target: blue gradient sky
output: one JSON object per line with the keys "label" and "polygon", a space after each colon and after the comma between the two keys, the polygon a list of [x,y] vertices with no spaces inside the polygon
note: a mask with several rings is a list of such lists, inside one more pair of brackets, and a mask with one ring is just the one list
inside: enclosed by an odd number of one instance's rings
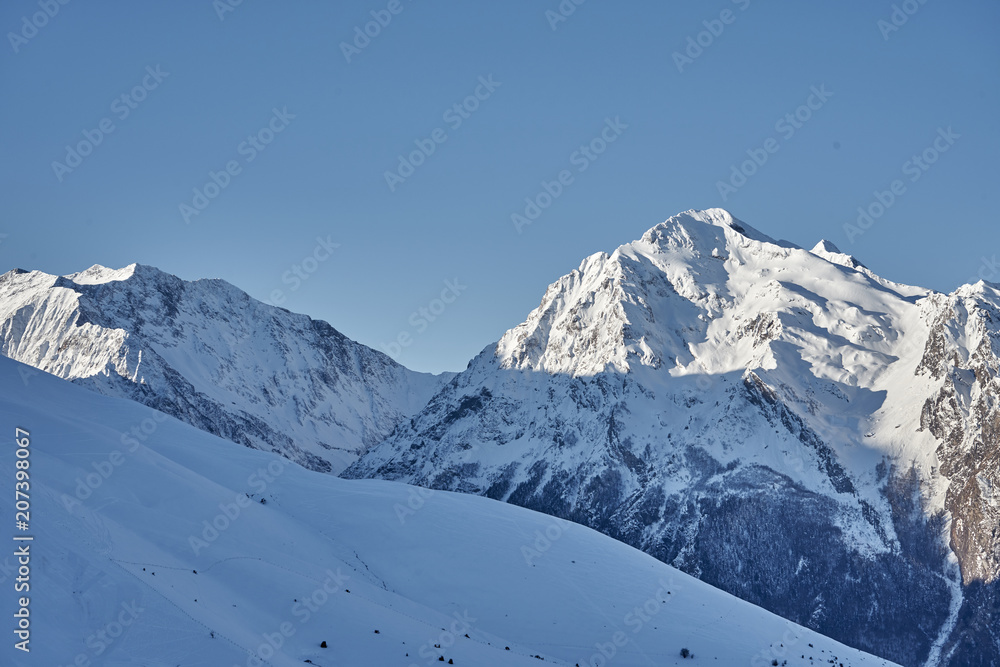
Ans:
{"label": "blue gradient sky", "polygon": [[[557,0],[433,4],[419,0],[400,0],[401,12],[348,63],[340,47],[389,0],[325,3],[245,0],[221,20],[211,0],[173,2],[71,1],[15,49],[9,34],[22,32],[22,18],[40,12],[38,0],[11,0],[0,7],[3,159],[0,265],[67,274],[97,263],[117,267],[138,261],[187,278],[222,277],[264,301],[280,288],[284,307],[327,320],[350,337],[379,349],[405,331],[413,340],[395,358],[417,370],[457,370],[537,305],[547,285],[591,254],[638,238],[647,228],[684,209],[722,206],[769,235],[809,247],[826,237],[887,278],[949,291],[974,276],[1000,249],[996,210],[1000,93],[1000,4],[983,0],[930,0],[885,40],[877,22],[891,19],[892,1],[808,3],[752,0],[679,3],[587,1],[553,30],[544,12],[559,8]],[[516,233],[510,217],[565,168],[574,180],[535,223]],[[907,189],[864,234],[850,241],[843,227],[897,178]],[[439,127],[448,139],[393,192],[383,175]],[[716,184],[773,136],[781,148],[724,202]],[[188,225],[178,209],[232,159],[240,172]],[[115,129],[60,182],[51,164],[107,118]],[[914,183],[904,172],[904,164],[949,126],[961,137]],[[571,161],[574,151],[600,134],[607,117],[629,126],[582,174]],[[672,56],[728,8],[733,21],[680,73]],[[834,94],[791,137],[774,126],[822,84]],[[500,85],[458,128],[443,115],[491,75]],[[455,278],[466,289],[423,331],[409,315],[428,304]],[[240,143],[267,126],[275,108],[296,115],[252,161]],[[156,66],[168,74],[124,119],[116,99],[132,90]],[[289,270],[314,253],[318,236],[340,245],[296,288]]]}

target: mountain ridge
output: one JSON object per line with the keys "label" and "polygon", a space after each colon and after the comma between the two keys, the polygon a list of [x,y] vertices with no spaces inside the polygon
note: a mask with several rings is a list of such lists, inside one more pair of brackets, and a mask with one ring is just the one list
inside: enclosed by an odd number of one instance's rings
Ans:
{"label": "mountain ridge", "polygon": [[[1,663],[23,667],[38,665],[272,665],[461,665],[614,664],[619,665],[686,664],[681,648],[716,664],[765,665],[779,657],[793,666],[810,664],[801,654],[854,666],[889,667],[885,661],[844,646],[717,590],[587,528],[483,498],[422,490],[379,480],[350,481],[308,471],[271,453],[240,447],[134,402],[100,395],[0,358],[0,420],[19,425],[20,448],[28,452],[32,510],[28,566],[15,556],[0,557],[4,578],[14,579],[16,567],[30,567],[30,654],[15,649],[13,640],[0,649]],[[140,441],[126,447],[118,436],[145,422],[156,424]],[[2,493],[0,508],[13,517],[16,494]],[[397,519],[397,507],[417,508]]]}
{"label": "mountain ridge", "polygon": [[[436,395],[422,411],[344,472],[345,477],[373,477],[484,495],[589,525],[747,600],[901,664],[964,664],[973,657],[1000,660],[1000,637],[989,629],[997,583],[1000,548],[992,490],[1000,480],[1000,464],[980,465],[975,452],[997,452],[995,436],[975,425],[997,419],[997,346],[976,341],[983,363],[960,351],[966,343],[953,322],[963,290],[947,295],[886,280],[827,243],[808,250],[772,239],[720,209],[680,213],[609,253],[595,253],[548,287],[539,306]],[[989,289],[968,290],[982,312],[1000,303]],[[973,326],[995,332],[998,319]],[[953,373],[954,360],[975,366]],[[955,394],[982,399],[956,403]]]}
{"label": "mountain ridge", "polygon": [[276,449],[312,469],[336,473],[388,434],[397,422],[416,411],[451,374],[433,376],[410,371],[377,350],[355,343],[327,323],[259,302],[224,280],[208,279],[188,282],[153,267],[133,263],[119,270],[96,265],[68,276],[12,271],[0,277],[0,353],[108,395],[127,397],[171,414],[210,432],[255,448]]}
{"label": "mountain ridge", "polygon": [[[0,352],[111,395],[137,400],[239,443],[279,453],[314,469],[486,496],[589,526],[730,593],[858,648],[905,665],[1000,664],[1000,634],[995,630],[1000,586],[1000,379],[1000,290],[982,281],[947,294],[886,280],[827,241],[808,249],[773,239],[721,209],[679,213],[611,252],[594,253],[548,287],[538,307],[470,361],[465,371],[427,379],[342,336],[326,323],[263,305],[222,281],[186,282],[142,264],[115,269],[97,266],[63,278],[23,271],[0,275]],[[317,431],[332,428],[345,449],[335,450]],[[294,426],[294,439],[274,434]],[[266,381],[281,374],[276,390]]]}

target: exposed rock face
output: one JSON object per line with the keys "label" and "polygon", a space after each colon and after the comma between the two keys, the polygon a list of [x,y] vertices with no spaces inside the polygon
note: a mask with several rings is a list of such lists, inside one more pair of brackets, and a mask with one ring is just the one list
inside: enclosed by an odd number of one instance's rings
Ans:
{"label": "exposed rock face", "polygon": [[683,213],[648,231],[641,240],[585,259],[580,268],[550,286],[538,308],[439,392],[424,409],[346,471],[345,477],[379,477],[488,496],[587,524],[723,589],[847,643],[903,664],[999,664],[997,595],[997,329],[1000,292],[983,283],[948,296],[886,281],[827,243],[810,252],[778,243],[718,210]]}
{"label": "exposed rock face", "polygon": [[919,425],[932,433],[941,442],[936,451],[941,475],[949,479],[944,505],[951,519],[950,546],[960,565],[964,590],[963,601],[954,631],[944,648],[958,656],[966,656],[968,665],[1000,665],[1000,492],[1000,395],[998,331],[1000,327],[1000,293],[994,285],[981,283],[961,288],[950,296],[937,295],[932,299],[936,314],[917,373],[940,380],[940,387],[924,402]]}
{"label": "exposed rock face", "polygon": [[937,450],[941,474],[951,480],[944,505],[952,517],[950,536],[951,546],[961,565],[963,583],[981,582],[988,585],[1000,578],[1000,419],[999,345],[1000,317],[996,288],[981,283],[961,289],[952,296],[935,295],[937,313],[917,372],[941,381],[941,386],[922,406],[920,426],[930,431],[941,443]]}
{"label": "exposed rock face", "polygon": [[107,395],[137,400],[214,434],[251,447],[276,451],[310,469],[337,473],[390,433],[397,423],[416,412],[450,375],[434,376],[409,371],[381,353],[349,340],[328,324],[261,303],[219,279],[188,282],[150,267],[133,265],[119,271],[96,266],[84,272],[63,277],[16,270],[0,276],[0,353]]}
{"label": "exposed rock face", "polygon": [[906,665],[1000,665],[1000,289],[982,282],[945,295],[887,281],[827,242],[809,251],[772,240],[720,210],[683,213],[649,230],[639,241],[593,256],[548,288],[539,307],[454,377],[413,374],[379,353],[349,340],[327,324],[264,305],[222,281],[185,282],[151,268],[135,265],[116,271],[98,267],[65,278],[15,270],[0,278],[0,353],[102,393],[137,400],[230,440],[278,452],[311,468],[352,477],[380,477],[487,496],[586,524],[754,603],[846,643]]}

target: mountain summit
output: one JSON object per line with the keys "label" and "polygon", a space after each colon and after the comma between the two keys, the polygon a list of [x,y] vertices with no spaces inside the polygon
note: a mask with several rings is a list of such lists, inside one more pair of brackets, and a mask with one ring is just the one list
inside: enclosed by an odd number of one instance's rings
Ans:
{"label": "mountain summit", "polygon": [[[802,335],[791,343],[799,348],[806,345],[804,338],[837,336],[862,357],[889,353],[898,336],[890,332],[903,326],[903,315],[914,299],[930,294],[927,290],[889,283],[865,272],[845,271],[862,265],[825,242],[810,251],[777,242],[719,209],[678,214],[646,232],[640,240],[586,258],[578,269],[550,285],[540,304],[522,324],[507,332],[497,345],[496,356],[501,367],[588,376],[612,367],[623,373],[638,367],[665,368],[672,377],[700,373],[724,373],[764,362],[758,355],[774,355],[774,350],[760,344],[782,326],[797,329]],[[835,321],[820,323],[803,320],[803,312],[789,306],[799,302],[845,316]],[[865,358],[851,362],[851,373],[865,373]],[[864,314],[886,313],[881,321]],[[860,336],[861,329],[874,335]],[[813,304],[821,294],[824,301]],[[749,326],[755,335],[747,336]]]}
{"label": "mountain summit", "polygon": [[222,280],[185,281],[141,264],[115,270],[98,266],[65,277],[15,270],[0,277],[0,353],[101,393],[136,400],[226,439],[280,454],[315,470],[487,496],[589,526],[738,597],[864,651],[907,665],[1000,665],[1000,444],[1000,287],[980,281],[947,295],[886,280],[826,241],[809,250],[771,238],[720,209],[683,212],[653,227],[637,241],[585,258],[579,268],[550,285],[536,309],[473,359],[461,374],[416,374],[321,322],[258,302]]}
{"label": "mountain summit", "polygon": [[1000,295],[991,287],[966,288],[948,296],[882,279],[826,241],[810,251],[772,239],[720,209],[681,213],[652,228],[636,241],[584,259],[579,268],[550,285],[539,306],[438,393],[423,410],[344,472],[347,477],[376,477],[489,496],[589,525],[741,597],[854,646],[907,665],[1000,655],[991,609],[1000,576],[998,437],[993,424],[1000,424],[997,329]]}
{"label": "mountain summit", "polygon": [[323,472],[339,472],[365,450],[381,441],[400,421],[416,412],[450,375],[431,376],[406,369],[382,353],[349,340],[329,324],[261,303],[221,279],[187,282],[149,266],[134,264],[118,270],[96,265],[84,271],[64,276],[14,270],[0,277],[0,353],[106,395],[133,399],[221,437],[265,451],[276,451],[306,467]]}

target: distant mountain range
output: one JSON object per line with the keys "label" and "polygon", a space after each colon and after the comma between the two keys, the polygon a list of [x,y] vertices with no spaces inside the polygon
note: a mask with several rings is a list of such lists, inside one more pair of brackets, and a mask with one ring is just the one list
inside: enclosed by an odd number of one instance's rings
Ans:
{"label": "distant mountain range", "polygon": [[432,375],[410,371],[380,352],[351,341],[327,323],[261,303],[222,280],[185,281],[151,267],[134,264],[118,271],[99,266],[66,277],[16,270],[0,276],[0,338],[4,355],[107,395],[133,399],[221,437],[259,449],[276,452],[310,469],[337,473],[387,436],[399,422],[415,414],[452,374]]}
{"label": "distant mountain range", "polygon": [[949,295],[887,281],[825,240],[809,250],[771,239],[720,209],[678,214],[610,254],[598,252],[548,288],[539,307],[455,375],[415,374],[320,322],[262,304],[222,281],[185,282],[142,265],[115,271],[98,267],[65,278],[15,270],[0,278],[0,339],[3,354],[97,391],[140,401],[224,438],[281,454],[308,467],[353,478],[380,478],[494,498],[592,527],[727,592],[859,649],[905,665],[1000,665],[1000,288],[987,282],[964,286]]}
{"label": "distant mountain range", "polygon": [[[30,579],[30,653],[16,649],[12,632],[0,649],[0,665],[16,667],[87,665],[106,667],[167,666],[203,667],[400,666],[480,666],[700,664],[762,666],[785,660],[791,665],[831,663],[854,667],[887,667],[887,662],[838,643],[727,594],[590,529],[486,498],[424,490],[393,482],[344,480],[303,469],[273,454],[240,447],[130,401],[101,396],[0,357],[0,421],[10,427],[11,447],[16,423],[31,477],[30,542],[15,542],[0,560],[6,590],[19,575]],[[124,447],[118,435],[148,421],[157,426]],[[8,486],[0,496],[0,511],[13,522],[16,494]],[[20,558],[11,553],[27,544],[29,575],[18,574]],[[6,598],[8,615],[18,608],[14,597]]]}

